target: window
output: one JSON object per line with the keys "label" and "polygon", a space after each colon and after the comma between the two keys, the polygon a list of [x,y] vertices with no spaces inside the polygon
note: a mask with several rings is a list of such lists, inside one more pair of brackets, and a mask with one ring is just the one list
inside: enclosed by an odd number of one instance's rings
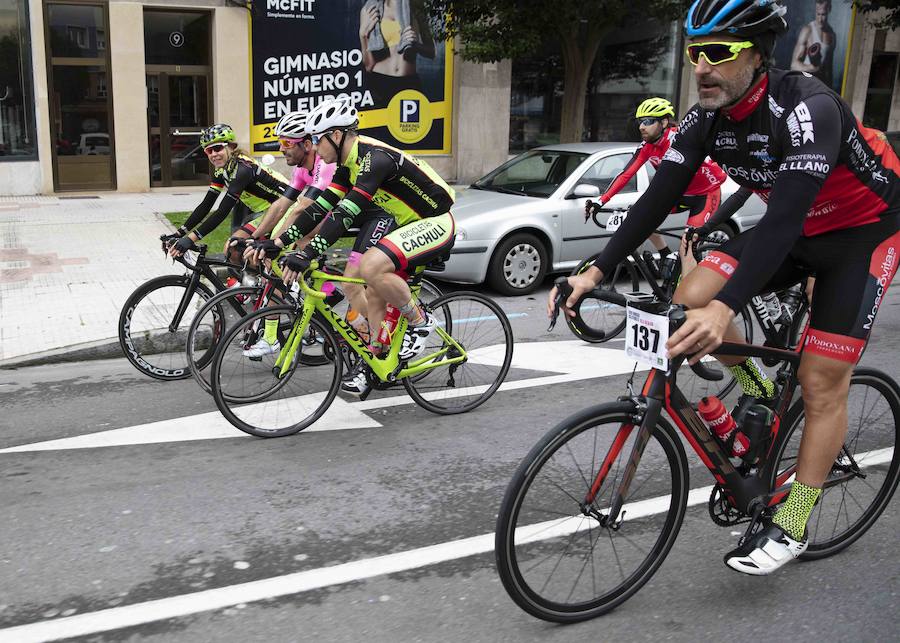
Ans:
{"label": "window", "polygon": [[545,150],[534,150],[509,161],[473,184],[473,188],[545,198],[550,196],[559,186],[586,158],[586,154]]}
{"label": "window", "polygon": [[150,64],[210,65],[210,54],[211,18],[209,13],[174,11],[144,10],[145,63]]}
{"label": "window", "polygon": [[898,54],[877,52],[873,54],[863,118],[863,123],[867,126],[882,130],[887,129],[891,110],[898,67]]}
{"label": "window", "polygon": [[[103,9],[99,6],[58,4],[47,5],[51,56],[62,58],[95,58],[105,56],[106,39]],[[103,45],[102,50],[100,46],[101,40]]]}
{"label": "window", "polygon": [[87,32],[85,28],[73,26],[67,26],[66,31],[67,31],[68,39],[76,46],[82,49],[87,48]]}
{"label": "window", "polygon": [[29,21],[26,0],[0,0],[0,161],[15,160],[31,160],[36,158],[34,103],[30,53]]}
{"label": "window", "polygon": [[[660,23],[635,14],[623,20],[622,28],[611,31],[604,39],[593,65],[587,85],[584,119],[584,141],[641,141],[634,118],[635,108],[643,100],[651,96],[659,96],[675,101],[681,68],[679,40],[680,23]],[[513,60],[512,71],[510,115],[510,153],[559,142],[560,124],[565,71],[558,43],[547,42],[531,56]]]}
{"label": "window", "polygon": [[[601,191],[605,191],[609,186],[613,179],[624,170],[632,156],[627,154],[618,154],[604,157],[597,161],[583,176],[579,183],[586,183],[597,186]],[[636,192],[637,188],[636,173],[623,188],[619,193]]]}

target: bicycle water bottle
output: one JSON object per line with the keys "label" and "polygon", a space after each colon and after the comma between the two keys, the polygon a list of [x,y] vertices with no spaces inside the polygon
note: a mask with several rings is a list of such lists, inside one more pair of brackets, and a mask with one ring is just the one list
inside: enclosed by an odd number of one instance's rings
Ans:
{"label": "bicycle water bottle", "polygon": [[671,279],[679,259],[676,253],[672,252],[661,259],[660,276],[665,283]]}
{"label": "bicycle water bottle", "polygon": [[368,342],[369,338],[369,326],[367,320],[354,309],[350,308],[346,316],[346,319],[351,326],[363,340]]}
{"label": "bicycle water bottle", "polygon": [[698,405],[698,412],[722,444],[726,444],[733,434],[734,436],[730,455],[740,457],[748,451],[749,442],[744,434],[737,430],[737,426],[730,414],[720,399],[715,396],[703,397]]}
{"label": "bicycle water bottle", "polygon": [[387,347],[390,343],[391,337],[397,325],[400,315],[399,309],[388,303],[386,310],[386,314],[378,333],[377,338],[378,342]]}
{"label": "bicycle water bottle", "polygon": [[775,414],[772,410],[765,406],[760,404],[753,404],[747,410],[741,423],[740,433],[745,436],[748,442],[747,450],[744,456],[746,460],[752,458],[768,432],[774,421]]}
{"label": "bicycle water bottle", "polygon": [[761,296],[762,300],[765,302],[770,320],[774,323],[778,323],[782,315],[781,303],[776,293],[771,292]]}

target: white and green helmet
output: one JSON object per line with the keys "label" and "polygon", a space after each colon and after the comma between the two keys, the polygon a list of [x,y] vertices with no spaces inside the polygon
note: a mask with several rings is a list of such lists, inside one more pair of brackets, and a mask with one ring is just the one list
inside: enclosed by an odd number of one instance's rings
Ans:
{"label": "white and green helmet", "polygon": [[232,143],[236,141],[235,133],[231,125],[220,123],[209,126],[202,131],[200,137],[200,143],[203,148],[213,144],[224,143]]}

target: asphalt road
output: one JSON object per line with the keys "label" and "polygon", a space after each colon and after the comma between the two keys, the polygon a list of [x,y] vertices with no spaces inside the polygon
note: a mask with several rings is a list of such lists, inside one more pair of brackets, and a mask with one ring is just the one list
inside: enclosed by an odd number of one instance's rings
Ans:
{"label": "asphalt road", "polygon": [[[813,563],[793,564],[770,578],[748,578],[726,569],[720,558],[737,541],[733,529],[714,526],[704,504],[689,508],[681,533],[662,568],[639,593],[608,616],[573,626],[550,625],[525,614],[506,596],[494,568],[491,536],[502,494],[518,462],[552,425],[578,409],[623,394],[626,375],[616,374],[498,392],[490,401],[469,415],[442,417],[401,401],[350,413],[364,428],[306,432],[283,439],[254,439],[237,432],[218,439],[190,439],[215,410],[214,402],[191,381],[167,383],[144,378],[123,359],[0,371],[0,641],[61,639],[80,631],[79,640],[242,641],[453,641],[698,640],[896,640],[900,568],[896,548],[900,519],[896,498],[865,537],[840,555]],[[614,342],[598,349],[576,344],[564,326],[548,336],[543,312],[546,288],[531,298],[499,299],[511,318],[519,349],[530,343],[555,342],[560,355],[579,350],[584,363],[600,363],[623,344]],[[900,287],[887,296],[863,363],[900,378]],[[177,438],[159,438],[158,428],[173,419],[197,415]],[[23,445],[102,434],[111,447],[69,440],[47,450]],[[537,363],[514,371],[515,379],[536,379],[559,372]],[[707,486],[712,480],[690,452],[691,488]]]}

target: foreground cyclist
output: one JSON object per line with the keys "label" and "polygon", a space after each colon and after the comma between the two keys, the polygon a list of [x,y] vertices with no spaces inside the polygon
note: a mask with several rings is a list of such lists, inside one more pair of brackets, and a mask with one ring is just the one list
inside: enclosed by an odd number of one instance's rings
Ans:
{"label": "foreground cyclist", "polygon": [[[644,101],[638,106],[635,116],[638,122],[642,142],[627,165],[599,198],[601,208],[628,183],[641,166],[649,161],[654,168],[658,167],[677,134],[678,128],[674,123],[675,109],[671,102],[664,98],[654,97]],[[689,210],[688,226],[701,227],[718,208],[721,200],[721,185],[727,177],[718,165],[707,160],[702,165],[676,206],[675,211]],[[660,234],[654,232],[648,239],[662,257],[669,252],[666,242]]]}
{"label": "foreground cyclist", "polygon": [[[400,353],[400,360],[410,360],[423,351],[434,328],[434,320],[414,301],[404,276],[448,253],[455,240],[455,225],[450,209],[454,201],[454,191],[426,163],[378,141],[358,134],[357,110],[346,100],[336,99],[323,102],[308,114],[306,128],[323,159],[338,164],[331,187],[321,196],[331,209],[319,232],[301,252],[287,256],[285,262],[285,280],[292,281],[309,268],[310,263],[334,244],[365,210],[375,204],[394,217],[399,227],[382,239],[364,254],[360,266],[362,275],[369,287],[367,298],[369,320],[373,331],[381,327],[388,302],[396,307],[409,323]],[[364,393],[369,389],[362,361],[359,372],[354,374],[357,392]],[[373,353],[380,354],[384,348],[374,336],[371,345]]]}
{"label": "foreground cyclist", "polygon": [[766,196],[769,208],[755,229],[737,236],[702,261],[681,283],[674,300],[690,307],[685,324],[668,341],[670,356],[691,351],[693,363],[723,343],[743,341],[730,321],[755,293],[788,286],[811,274],[816,274],[815,301],[799,373],[806,417],[795,482],[773,520],[741,546],[725,555],[726,565],[753,576],[771,573],[804,552],[808,544],[806,523],[842,445],[847,427],[847,398],[851,374],[864,349],[883,296],[897,269],[900,241],[900,161],[880,134],[862,126],[842,99],[818,80],[804,74],[767,68],[776,36],[786,30],[786,8],[777,0],[695,0],[689,11],[685,27],[701,101],[687,115],[655,178],[591,270],[569,279],[574,291],[566,304],[571,307],[660,223],[707,155],[720,164],[738,183]]}

